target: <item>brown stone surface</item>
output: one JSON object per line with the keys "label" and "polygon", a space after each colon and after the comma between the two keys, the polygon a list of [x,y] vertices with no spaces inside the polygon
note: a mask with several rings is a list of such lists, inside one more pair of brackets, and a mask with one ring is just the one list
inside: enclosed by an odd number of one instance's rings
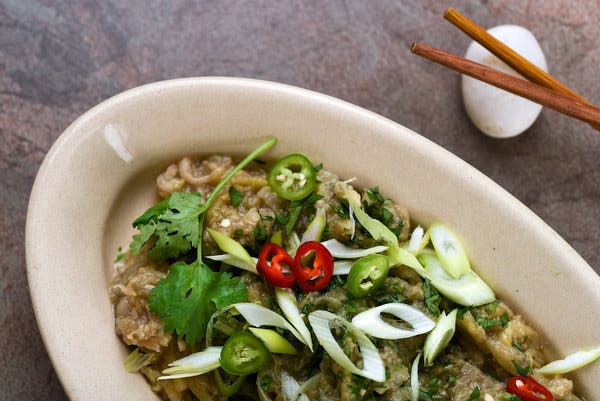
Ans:
{"label": "brown stone surface", "polygon": [[[435,1],[190,1],[102,1],[0,0],[0,240],[0,400],[63,400],[67,399],[46,355],[34,319],[26,282],[23,242],[27,202],[32,182],[45,153],[62,130],[89,107],[119,92],[149,82],[178,77],[212,75],[251,77],[287,83],[330,94],[384,115],[411,128],[470,162],[520,199],[566,239],[596,270],[600,272],[600,134],[583,124],[546,109],[530,130],[516,139],[496,140],[483,136],[470,124],[461,104],[458,75],[409,54],[409,43],[419,40],[462,55],[470,40],[440,17],[448,4]],[[540,0],[491,2],[483,1],[458,1],[452,4],[486,27],[509,23],[527,26],[539,40],[550,65],[550,72],[595,103],[600,105],[600,1],[549,2]]]}

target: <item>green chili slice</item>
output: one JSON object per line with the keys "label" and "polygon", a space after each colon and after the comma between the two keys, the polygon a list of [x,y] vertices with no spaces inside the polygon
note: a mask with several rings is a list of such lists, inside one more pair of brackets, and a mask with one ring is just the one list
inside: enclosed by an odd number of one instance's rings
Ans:
{"label": "green chili slice", "polygon": [[260,339],[247,331],[242,331],[234,334],[226,341],[221,351],[220,358],[221,367],[229,374],[241,376],[254,373],[263,368],[267,365],[269,361],[270,353]]}
{"label": "green chili slice", "polygon": [[281,197],[288,200],[297,200],[305,198],[311,194],[314,190],[317,182],[316,177],[317,172],[313,165],[307,157],[301,154],[290,154],[280,159],[273,165],[268,174],[268,182],[272,190]]}
{"label": "green chili slice", "polygon": [[353,263],[347,279],[347,291],[355,298],[364,298],[372,293],[382,287],[387,276],[389,268],[389,261],[386,256],[378,254],[373,254],[361,258]]}

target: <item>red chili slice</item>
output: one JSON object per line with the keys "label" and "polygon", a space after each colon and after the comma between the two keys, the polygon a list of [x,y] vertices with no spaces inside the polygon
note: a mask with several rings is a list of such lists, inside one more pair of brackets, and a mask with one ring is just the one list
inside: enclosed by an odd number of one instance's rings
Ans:
{"label": "red chili slice", "polygon": [[295,261],[292,258],[283,248],[276,244],[272,243],[267,243],[261,250],[257,264],[257,272],[266,279],[268,283],[276,287],[289,288],[293,287],[295,280],[292,270]]}
{"label": "red chili slice", "polygon": [[307,292],[314,291],[318,291],[322,289],[327,285],[331,278],[333,273],[333,258],[330,252],[320,242],[314,241],[309,241],[300,245],[296,253],[294,263],[292,270],[297,282],[301,289]]}
{"label": "red chili slice", "polygon": [[554,399],[552,393],[546,388],[530,376],[514,376],[508,379],[506,387],[506,391],[519,397],[524,401],[553,401]]}

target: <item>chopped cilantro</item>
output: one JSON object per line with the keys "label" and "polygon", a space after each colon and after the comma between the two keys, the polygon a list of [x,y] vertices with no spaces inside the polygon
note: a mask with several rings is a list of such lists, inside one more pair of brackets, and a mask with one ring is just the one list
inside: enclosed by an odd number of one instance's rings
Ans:
{"label": "chopped cilantro", "polygon": [[243,231],[242,229],[238,229],[233,232],[234,235],[239,237],[239,236],[243,235]]}
{"label": "chopped cilantro", "polygon": [[512,360],[511,361],[516,370],[519,375],[524,376],[530,374],[532,369],[531,368],[530,366],[521,367],[516,361]]}
{"label": "chopped cilantro", "polygon": [[272,377],[268,375],[264,375],[260,380],[259,384],[262,389],[267,392],[270,392],[271,385],[275,382],[274,381]]}
{"label": "chopped cilantro", "polygon": [[447,381],[449,384],[453,384],[455,383],[457,379],[456,376],[450,375],[447,377]]}
{"label": "chopped cilantro", "polygon": [[505,393],[502,393],[501,398],[506,401],[521,401],[523,400],[519,397],[513,394],[507,392],[503,392]]}
{"label": "chopped cilantro", "polygon": [[502,327],[506,327],[507,326],[509,322],[509,318],[507,313],[505,312],[500,316],[500,320]]}
{"label": "chopped cilantro", "polygon": [[475,319],[478,324],[485,330],[486,330],[491,327],[503,325],[501,321],[497,319],[492,319],[482,316],[476,316]]}
{"label": "chopped cilantro", "polygon": [[203,337],[209,319],[215,311],[231,304],[245,301],[247,297],[246,289],[239,278],[235,278],[229,273],[214,272],[201,262],[196,261],[189,265],[181,261],[172,265],[168,275],[159,281],[156,287],[152,289],[149,304],[150,310],[161,317],[166,331],[176,331],[181,338],[185,337],[186,343],[193,344]]}
{"label": "chopped cilantro", "polygon": [[284,225],[286,224],[288,220],[288,216],[285,214],[276,214],[275,217],[275,222],[279,224]]}
{"label": "chopped cilantro", "polygon": [[290,235],[298,219],[302,209],[302,201],[291,201],[289,208],[289,214],[287,220],[285,224],[285,231],[286,235]]}
{"label": "chopped cilantro", "polygon": [[319,164],[314,166],[315,171],[318,172],[321,170],[322,170],[323,166],[323,163],[322,162],[320,163]]}
{"label": "chopped cilantro", "polygon": [[468,401],[476,401],[480,399],[480,390],[478,386],[476,386],[471,393],[468,399]]}
{"label": "chopped cilantro", "polygon": [[441,312],[439,306],[442,299],[438,291],[431,284],[430,280],[425,279],[423,283],[423,291],[424,301],[429,311],[435,316],[439,316]]}
{"label": "chopped cilantro", "polygon": [[267,231],[265,227],[259,223],[257,223],[254,228],[253,232],[254,236],[254,240],[256,248],[260,248],[268,239],[268,235]]}
{"label": "chopped cilantro", "polygon": [[260,215],[260,219],[263,221],[272,221],[275,219],[272,216],[259,214]]}
{"label": "chopped cilantro", "polygon": [[230,202],[232,206],[237,207],[241,204],[243,200],[245,195],[234,187],[235,186],[230,186],[229,189],[229,194]]}
{"label": "chopped cilantro", "polygon": [[494,300],[486,305],[485,308],[486,313],[489,315],[494,312],[497,308],[497,300]]}
{"label": "chopped cilantro", "polygon": [[457,318],[462,320],[463,319],[465,314],[473,309],[473,306],[465,306],[465,307],[458,309],[457,316]]}
{"label": "chopped cilantro", "polygon": [[512,346],[518,350],[522,352],[524,352],[524,350],[520,344],[515,340],[512,341]]}
{"label": "chopped cilantro", "polygon": [[332,210],[341,217],[347,219],[349,218],[349,215],[347,211],[342,208],[339,207],[334,204],[331,204],[329,205]]}
{"label": "chopped cilantro", "polygon": [[385,201],[385,200],[382,195],[381,195],[378,187],[374,187],[367,190],[367,195],[369,199],[374,200],[383,205]]}

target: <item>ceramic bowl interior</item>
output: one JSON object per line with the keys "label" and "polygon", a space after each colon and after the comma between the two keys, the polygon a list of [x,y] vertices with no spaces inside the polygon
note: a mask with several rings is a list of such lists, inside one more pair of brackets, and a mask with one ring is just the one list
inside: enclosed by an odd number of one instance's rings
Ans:
{"label": "ceramic bowl interior", "polygon": [[[549,227],[513,197],[468,164],[406,128],[373,113],[330,97],[289,86],[252,80],[221,78],[195,78],[162,82],[137,88],[112,98],[91,109],[66,129],[47,155],[35,182],[28,211],[26,251],[30,289],[37,318],[49,355],[71,400],[99,401],[113,399],[142,400],[157,399],[141,375],[125,373],[122,363],[127,351],[114,333],[112,311],[107,291],[112,272],[112,262],[119,246],[127,246],[132,234],[131,221],[156,200],[154,181],[156,173],[182,155],[221,153],[244,155],[269,136],[277,136],[281,142],[265,157],[274,158],[295,150],[305,153],[344,177],[359,177],[359,186],[379,186],[385,195],[407,206],[414,221],[424,224],[441,219],[459,232],[474,266],[500,296],[532,322],[562,355],[585,345],[597,345],[600,316],[600,280],[593,270]],[[580,391],[590,399],[600,400],[600,363],[572,375]]]}

